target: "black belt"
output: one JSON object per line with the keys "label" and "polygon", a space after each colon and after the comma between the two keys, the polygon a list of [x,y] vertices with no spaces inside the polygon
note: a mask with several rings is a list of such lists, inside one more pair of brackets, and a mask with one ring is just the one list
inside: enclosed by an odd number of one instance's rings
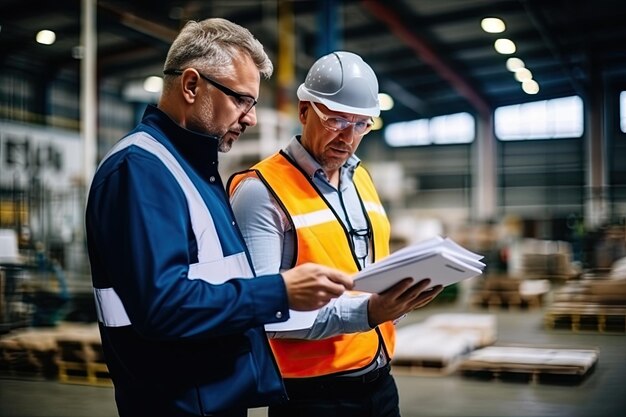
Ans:
{"label": "black belt", "polygon": [[391,367],[389,363],[384,366],[370,371],[362,375],[356,376],[326,376],[307,378],[289,378],[284,380],[287,392],[304,390],[305,391],[313,389],[320,390],[348,389],[354,387],[375,385],[375,383],[379,381],[385,376],[389,374]]}
{"label": "black belt", "polygon": [[389,362],[384,366],[370,371],[365,374],[357,376],[349,376],[335,377],[344,380],[348,380],[349,382],[352,380],[359,380],[360,383],[365,384],[373,383],[379,379],[383,376],[389,374],[391,368]]}

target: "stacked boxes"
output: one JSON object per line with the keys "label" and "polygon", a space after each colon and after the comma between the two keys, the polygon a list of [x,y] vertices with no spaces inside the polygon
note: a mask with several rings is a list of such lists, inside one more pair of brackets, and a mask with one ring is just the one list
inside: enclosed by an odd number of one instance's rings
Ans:
{"label": "stacked boxes", "polygon": [[551,329],[566,327],[576,332],[582,330],[589,330],[601,332],[626,332],[626,280],[593,277],[593,279],[584,279],[568,283],[554,293],[554,302],[546,311],[544,318],[545,326]]}

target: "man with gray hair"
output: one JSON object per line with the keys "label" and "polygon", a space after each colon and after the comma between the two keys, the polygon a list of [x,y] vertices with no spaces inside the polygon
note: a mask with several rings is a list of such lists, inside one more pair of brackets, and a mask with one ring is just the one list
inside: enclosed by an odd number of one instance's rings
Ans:
{"label": "man with gray hair", "polygon": [[353,286],[350,278],[335,269],[310,263],[282,272],[255,277],[249,254],[234,219],[217,168],[219,151],[227,152],[248,126],[256,125],[255,105],[259,96],[260,76],[269,77],[274,69],[261,44],[247,30],[222,18],[187,23],[171,46],[164,66],[164,87],[158,106],[148,106],[139,125],[111,149],[101,162],[91,185],[86,213],[86,230],[94,291],[104,353],[115,388],[119,416],[246,416],[248,408],[284,401],[285,391],[263,329],[265,324],[286,321],[290,310],[314,310]]}

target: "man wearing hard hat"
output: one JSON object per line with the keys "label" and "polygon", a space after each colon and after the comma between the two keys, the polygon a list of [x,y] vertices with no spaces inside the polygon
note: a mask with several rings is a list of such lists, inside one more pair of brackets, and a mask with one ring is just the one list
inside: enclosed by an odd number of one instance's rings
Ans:
{"label": "man wearing hard hat", "polygon": [[[229,182],[233,210],[251,253],[256,274],[274,273],[307,262],[315,262],[331,266],[349,273],[354,273],[389,254],[389,222],[371,179],[354,152],[373,124],[372,118],[379,115],[378,82],[373,70],[357,54],[341,51],[326,55],[315,62],[297,93],[299,98],[298,115],[303,130],[286,147],[248,170],[234,175]],[[269,417],[399,416],[398,392],[389,368],[395,344],[395,321],[411,310],[426,305],[441,291],[440,285],[428,291],[429,279],[412,286],[408,278],[382,294],[350,293],[335,299],[319,310],[311,325],[301,329],[270,332],[270,343],[285,382],[289,400],[286,404],[269,408]]]}

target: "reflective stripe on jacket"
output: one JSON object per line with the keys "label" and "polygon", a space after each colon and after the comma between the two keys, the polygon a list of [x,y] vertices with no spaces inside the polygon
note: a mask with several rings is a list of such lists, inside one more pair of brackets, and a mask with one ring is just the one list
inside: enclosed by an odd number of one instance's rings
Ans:
{"label": "reflective stripe on jacket", "polygon": [[[231,194],[242,179],[254,175],[264,182],[285,212],[296,234],[297,252],[293,266],[308,262],[313,262],[331,266],[349,273],[358,272],[358,259],[351,249],[350,236],[337,215],[316,189],[305,174],[298,169],[284,153],[278,153],[246,171],[233,176],[230,183]],[[270,342],[283,376],[289,378],[310,377],[351,372],[365,368],[374,362],[383,348],[390,359],[395,347],[395,327],[390,321],[366,332],[340,335],[322,340],[271,339]],[[368,173],[361,167],[357,167],[354,176],[355,186],[373,231],[372,241],[373,260],[379,260],[389,254],[390,225]]]}
{"label": "reflective stripe on jacket", "polygon": [[[176,159],[165,147],[145,132],[138,132],[123,139],[117,143],[101,161],[100,166],[110,157],[130,146],[137,146],[157,157],[175,178],[185,195],[189,209],[192,228],[196,239],[198,250],[198,262],[189,265],[188,279],[202,279],[213,284],[220,284],[232,278],[248,278],[253,277],[253,273],[248,262],[245,251],[225,257],[211,215],[199,192]],[[131,325],[130,320],[119,297],[114,288],[94,288],[97,318],[107,327],[117,327]]]}

